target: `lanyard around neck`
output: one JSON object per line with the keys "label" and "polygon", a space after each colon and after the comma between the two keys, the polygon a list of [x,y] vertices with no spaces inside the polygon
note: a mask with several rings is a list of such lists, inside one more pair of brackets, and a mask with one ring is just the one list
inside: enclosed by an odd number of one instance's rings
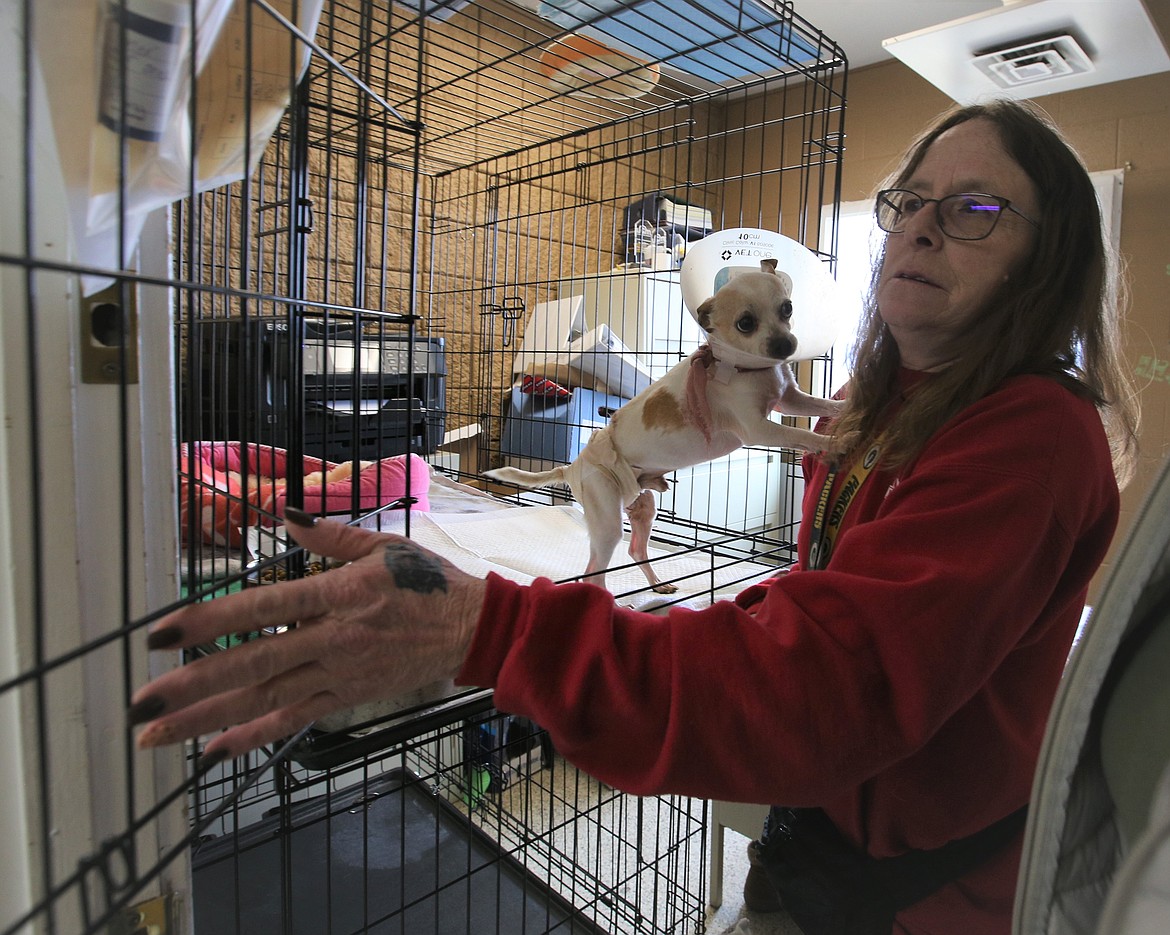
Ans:
{"label": "lanyard around neck", "polygon": [[858,461],[854,462],[845,478],[835,501],[829,502],[838,471],[836,467],[830,468],[819,496],[813,518],[813,530],[807,566],[808,570],[820,570],[827,565],[846,513],[863,484],[873,469],[879,457],[881,442],[880,437]]}

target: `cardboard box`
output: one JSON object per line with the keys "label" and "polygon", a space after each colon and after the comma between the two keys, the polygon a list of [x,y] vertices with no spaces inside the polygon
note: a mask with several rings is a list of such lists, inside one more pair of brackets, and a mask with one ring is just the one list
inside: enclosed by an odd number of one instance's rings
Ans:
{"label": "cardboard box", "polygon": [[651,374],[644,362],[616,336],[608,325],[602,324],[582,335],[577,329],[582,326],[582,296],[575,295],[568,298],[538,305],[526,327],[521,347],[513,363],[513,374],[517,376],[528,374],[546,377],[568,388],[585,388],[630,399],[651,384]]}

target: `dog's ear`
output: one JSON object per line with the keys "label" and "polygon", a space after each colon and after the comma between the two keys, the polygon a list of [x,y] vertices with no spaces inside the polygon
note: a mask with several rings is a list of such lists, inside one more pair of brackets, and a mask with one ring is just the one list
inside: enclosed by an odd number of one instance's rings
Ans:
{"label": "dog's ear", "polygon": [[762,272],[769,273],[774,273],[777,271],[778,261],[774,258],[769,258],[760,260],[760,267]]}
{"label": "dog's ear", "polygon": [[701,328],[706,332],[711,333],[711,316],[714,310],[714,295],[700,304],[695,314],[696,319]]}
{"label": "dog's ear", "polygon": [[780,279],[784,289],[787,295],[792,296],[793,282],[790,276],[786,272],[777,270],[774,272]]}

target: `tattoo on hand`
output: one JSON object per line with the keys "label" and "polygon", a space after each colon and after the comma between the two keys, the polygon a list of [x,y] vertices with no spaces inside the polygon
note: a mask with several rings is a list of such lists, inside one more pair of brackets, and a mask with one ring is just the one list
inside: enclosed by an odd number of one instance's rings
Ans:
{"label": "tattoo on hand", "polygon": [[384,562],[397,587],[423,594],[429,594],[435,591],[447,592],[447,583],[442,565],[438,559],[423,553],[414,547],[398,544],[392,544],[385,547]]}

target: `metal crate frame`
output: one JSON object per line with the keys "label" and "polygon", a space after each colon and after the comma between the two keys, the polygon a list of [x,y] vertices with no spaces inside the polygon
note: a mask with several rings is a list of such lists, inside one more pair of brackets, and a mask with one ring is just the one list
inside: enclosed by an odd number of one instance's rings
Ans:
{"label": "metal crate frame", "polygon": [[[144,240],[135,242],[130,171],[138,154],[124,112],[108,111],[119,242],[100,259],[55,253],[37,238],[43,201],[36,158],[58,101],[36,70],[58,14],[25,0],[10,11],[20,102],[12,195],[24,228],[0,247],[0,272],[19,299],[17,363],[28,392],[13,394],[33,476],[40,477],[55,443],[39,419],[44,380],[36,335],[54,331],[55,289],[109,340],[99,368],[120,393],[116,431],[98,455],[117,472],[117,547],[82,564],[115,580],[113,624],[47,637],[53,612],[45,523],[54,510],[44,485],[32,485],[26,528],[37,573],[20,593],[13,639],[33,644],[0,679],[0,703],[32,713],[16,741],[26,763],[29,834],[38,855],[26,871],[28,902],[0,920],[3,935],[26,930],[122,931],[162,916],[164,930],[188,931],[193,916],[181,898],[191,856],[264,820],[289,831],[306,800],[338,801],[397,769],[464,810],[466,821],[591,926],[620,933],[703,931],[707,803],[671,796],[641,799],[602,787],[554,755],[519,768],[507,789],[480,794],[468,783],[468,726],[502,723],[487,694],[470,693],[373,719],[341,735],[309,731],[229,766],[204,769],[194,744],[180,757],[136,755],[119,713],[147,669],[141,632],[174,606],[276,578],[324,571],[265,531],[264,557],[248,562],[224,549],[177,548],[200,538],[193,524],[162,521],[144,542],[173,547],[179,575],[147,573],[140,587],[135,556],[143,537],[139,487],[165,486],[186,446],[220,433],[231,381],[256,375],[257,360],[245,354],[223,380],[207,362],[224,348],[196,337],[207,322],[235,320],[302,333],[307,321],[344,326],[353,349],[387,334],[414,344],[441,338],[446,353],[445,426],[480,431],[479,460],[446,469],[466,480],[503,456],[499,442],[513,356],[533,307],[556,297],[564,281],[603,273],[630,253],[625,216],[633,202],[661,195],[711,211],[715,227],[758,226],[783,231],[834,263],[835,205],[839,198],[847,65],[839,47],[777,0],[682,1],[664,22],[659,0],[582,4],[495,0],[384,5],[365,0],[326,0],[312,37],[297,25],[307,0],[247,0],[240,4],[242,48],[275,23],[290,64],[264,87],[248,51],[235,63],[245,77],[243,119],[250,125],[268,92],[287,102],[283,116],[240,180],[205,188],[190,167],[175,200],[147,217]],[[749,558],[781,565],[792,559],[800,474],[790,456],[770,452],[766,485],[785,489],[788,507],[773,523],[740,528],[689,514],[667,515],[661,541],[730,568]],[[65,683],[83,685],[97,732],[114,737],[101,766],[111,781],[80,828],[57,834],[71,794],[59,770],[76,733],[55,724],[53,699]],[[141,320],[162,302],[169,310],[175,449],[165,452],[136,426],[137,375],[147,396],[160,385],[134,354],[158,339],[158,322]],[[668,47],[566,86],[550,82],[547,48],[580,32],[640,46],[665,32]],[[294,458],[306,453],[303,361],[294,349],[278,362],[289,422],[279,439]],[[117,15],[122,0],[104,8],[106,66],[125,96],[135,30]],[[813,390],[828,387],[827,363],[801,366],[800,381]],[[613,95],[611,82],[642,81],[648,68],[657,81],[638,96]],[[270,443],[274,436],[258,421],[236,431],[244,443]],[[290,931],[292,871],[284,868],[281,928]],[[179,472],[189,509],[207,477]],[[234,404],[254,415],[263,400],[245,395]],[[120,802],[116,815],[99,814],[104,799]],[[197,83],[188,127],[196,140]],[[263,512],[244,502],[245,526]],[[108,283],[96,299],[88,288],[93,279]]]}

